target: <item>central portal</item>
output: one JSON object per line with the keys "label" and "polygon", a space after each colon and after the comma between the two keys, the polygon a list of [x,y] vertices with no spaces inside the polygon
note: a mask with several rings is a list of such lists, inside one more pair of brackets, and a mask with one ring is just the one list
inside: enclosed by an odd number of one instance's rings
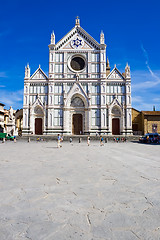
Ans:
{"label": "central portal", "polygon": [[115,135],[120,135],[120,122],[118,118],[113,118],[112,121],[112,134]]}
{"label": "central portal", "polygon": [[72,134],[79,135],[83,133],[82,128],[83,128],[82,124],[83,126],[82,121],[82,114],[73,114],[72,123]]}

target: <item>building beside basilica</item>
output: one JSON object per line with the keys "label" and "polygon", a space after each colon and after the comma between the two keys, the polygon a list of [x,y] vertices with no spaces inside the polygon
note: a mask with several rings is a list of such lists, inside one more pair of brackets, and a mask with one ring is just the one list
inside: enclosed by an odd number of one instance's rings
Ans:
{"label": "building beside basilica", "polygon": [[97,133],[112,135],[127,134],[132,134],[131,87],[130,66],[126,65],[124,74],[120,73],[116,66],[110,71],[109,61],[106,55],[106,48],[103,31],[100,35],[100,43],[90,36],[80,25],[80,21],[77,17],[75,25],[59,42],[55,43],[55,36],[54,31],[51,35],[51,41],[49,45],[49,72],[48,77],[43,71],[40,66],[31,76],[29,64],[25,69],[24,88],[23,121],[23,134],[55,134],[59,133],[68,134],[93,134]]}

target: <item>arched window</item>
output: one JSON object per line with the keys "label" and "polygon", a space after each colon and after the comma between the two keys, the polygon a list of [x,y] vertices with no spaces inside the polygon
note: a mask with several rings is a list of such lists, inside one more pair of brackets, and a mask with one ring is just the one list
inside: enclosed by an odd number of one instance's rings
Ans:
{"label": "arched window", "polygon": [[25,113],[24,121],[24,125],[27,126],[27,114]]}
{"label": "arched window", "polygon": [[131,114],[129,112],[129,124],[131,127]]}
{"label": "arched window", "polygon": [[103,104],[105,104],[105,96],[103,96]]}
{"label": "arched window", "polygon": [[51,64],[51,72],[53,72],[53,64]]}
{"label": "arched window", "polygon": [[129,105],[131,102],[131,98],[132,97],[128,96],[128,101]]}
{"label": "arched window", "polygon": [[52,104],[52,96],[50,96],[50,104]]}
{"label": "arched window", "polygon": [[130,86],[128,86],[128,92],[130,92]]}
{"label": "arched window", "polygon": [[104,125],[105,127],[105,113],[103,113]]}
{"label": "arched window", "polygon": [[50,113],[50,126],[52,126],[52,113]]}

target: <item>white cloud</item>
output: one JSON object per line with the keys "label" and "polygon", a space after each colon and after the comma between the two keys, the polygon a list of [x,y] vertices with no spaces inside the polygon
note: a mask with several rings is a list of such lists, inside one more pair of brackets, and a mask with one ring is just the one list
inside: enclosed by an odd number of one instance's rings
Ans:
{"label": "white cloud", "polygon": [[145,58],[145,63],[148,70],[149,71],[133,71],[132,74],[132,89],[135,90],[141,89],[143,90],[153,88],[160,84],[160,74],[158,71],[157,73],[153,72],[149,64],[149,59],[148,54],[144,47],[143,48],[143,44],[141,44],[141,48]]}
{"label": "white cloud", "polygon": [[157,97],[153,99],[153,101],[158,102],[159,102],[160,105],[160,97]]}
{"label": "white cloud", "polygon": [[132,98],[132,102],[137,103],[141,103],[143,100],[141,96],[133,96]]}
{"label": "white cloud", "polygon": [[[132,96],[132,107],[136,109],[141,111],[146,110],[144,111],[149,111],[153,110],[153,106],[157,106],[156,107],[158,111],[158,105],[156,104],[158,101],[156,103],[155,102],[155,98],[151,98],[150,95],[148,98],[148,95],[143,95],[145,96]],[[158,100],[158,98],[156,99]],[[159,99],[160,101],[160,98]]]}
{"label": "white cloud", "polygon": [[4,106],[7,108],[9,108],[11,105],[14,109],[21,108],[22,108],[23,96],[23,89],[16,91],[9,91],[0,89],[0,102],[6,105]]}

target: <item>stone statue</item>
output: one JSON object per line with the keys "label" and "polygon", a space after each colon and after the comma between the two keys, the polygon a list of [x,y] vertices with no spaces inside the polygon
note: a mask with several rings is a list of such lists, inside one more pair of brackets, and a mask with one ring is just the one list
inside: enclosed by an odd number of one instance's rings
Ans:
{"label": "stone statue", "polygon": [[13,109],[10,105],[9,114],[9,119],[12,120],[13,120]]}
{"label": "stone statue", "polygon": [[51,44],[55,44],[55,37],[54,30],[51,35]]}

